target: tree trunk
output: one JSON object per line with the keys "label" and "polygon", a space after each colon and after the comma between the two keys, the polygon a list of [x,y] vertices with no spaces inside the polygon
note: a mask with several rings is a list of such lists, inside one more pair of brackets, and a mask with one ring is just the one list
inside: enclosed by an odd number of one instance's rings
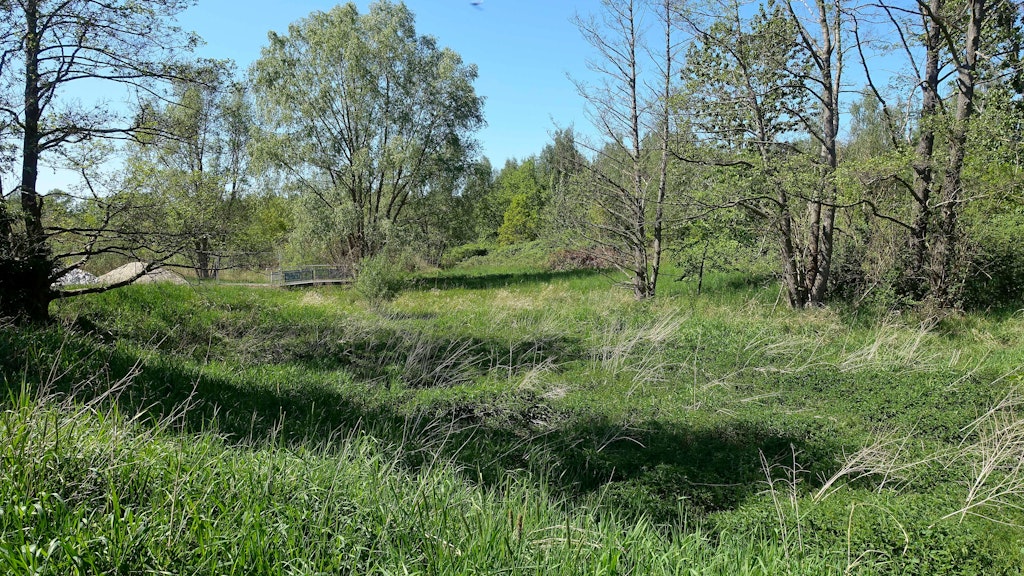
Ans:
{"label": "tree trunk", "polygon": [[20,238],[15,234],[10,234],[8,252],[1,255],[3,272],[0,282],[0,315],[35,321],[44,321],[49,319],[48,306],[52,298],[50,275],[53,269],[42,219],[42,198],[36,190],[40,149],[41,90],[39,72],[40,36],[37,0],[26,0],[24,10],[26,19],[24,105],[24,126],[21,175],[19,190],[25,234]]}
{"label": "tree trunk", "polygon": [[822,139],[821,159],[825,172],[819,205],[821,214],[818,223],[818,251],[816,255],[816,274],[809,286],[808,297],[810,304],[821,305],[825,303],[828,291],[834,250],[834,232],[836,213],[835,203],[838,196],[835,179],[835,174],[838,167],[838,149],[837,140],[840,122],[840,108],[839,95],[842,85],[842,76],[844,60],[842,29],[842,13],[839,0],[835,0],[835,10],[830,22],[827,4],[824,0],[818,0],[818,7],[822,41],[818,61],[820,69],[822,91],[821,132]]}
{"label": "tree trunk", "polygon": [[213,276],[212,271],[210,253],[210,244],[208,236],[203,235],[194,242],[196,257],[196,267],[197,277],[202,280],[211,279]]}
{"label": "tree trunk", "polygon": [[779,190],[779,196],[780,212],[777,226],[780,240],[780,254],[783,266],[783,279],[787,290],[789,302],[793,309],[803,309],[807,303],[807,295],[793,240],[792,217],[789,210],[789,203],[788,194],[783,190]]}
{"label": "tree trunk", "polygon": [[49,320],[49,304],[54,298],[49,277],[52,270],[52,265],[49,258],[23,254],[23,247],[15,245],[10,252],[0,255],[0,318],[12,318],[18,321],[43,322]]}
{"label": "tree trunk", "polygon": [[922,16],[926,29],[925,41],[926,57],[924,76],[921,80],[922,98],[918,141],[915,153],[913,196],[915,202],[914,215],[911,231],[911,261],[907,272],[910,296],[916,300],[924,296],[926,289],[925,283],[928,276],[926,269],[928,262],[928,241],[932,216],[930,205],[934,183],[933,162],[935,131],[934,121],[937,115],[939,103],[938,88],[939,84],[941,31],[939,24],[929,14],[938,15],[942,9],[943,0],[931,0],[927,8],[922,5]]}
{"label": "tree trunk", "polygon": [[964,56],[957,60],[957,101],[954,121],[949,137],[949,152],[941,190],[942,200],[938,230],[935,238],[932,257],[931,296],[945,306],[954,305],[956,300],[958,239],[958,215],[960,205],[963,201],[962,171],[964,162],[968,125],[974,109],[973,100],[976,82],[976,68],[981,36],[981,30],[986,11],[986,0],[970,0],[968,4],[969,19],[965,37]]}
{"label": "tree trunk", "polygon": [[644,181],[642,148],[641,144],[642,130],[640,115],[639,88],[639,75],[636,51],[638,38],[637,25],[633,6],[630,2],[628,9],[629,16],[628,21],[628,57],[629,63],[628,82],[630,93],[630,128],[629,136],[632,148],[630,152],[632,167],[632,198],[630,203],[633,211],[634,271],[634,294],[638,301],[654,296],[649,273],[649,258],[647,246],[646,193]]}
{"label": "tree trunk", "polygon": [[667,190],[669,142],[670,134],[670,109],[673,54],[672,47],[672,29],[671,6],[670,0],[665,0],[663,7],[664,11],[665,39],[665,58],[663,76],[664,83],[662,97],[662,125],[658,189],[655,210],[655,219],[653,225],[653,265],[651,270],[650,287],[651,296],[655,296],[660,272],[663,247],[662,241],[664,220],[664,207]]}

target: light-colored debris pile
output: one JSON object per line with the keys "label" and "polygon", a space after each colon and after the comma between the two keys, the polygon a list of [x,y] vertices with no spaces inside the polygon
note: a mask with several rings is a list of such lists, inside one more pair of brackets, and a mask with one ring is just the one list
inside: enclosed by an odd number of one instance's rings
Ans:
{"label": "light-colored debris pile", "polygon": [[[125,281],[141,273],[147,265],[142,262],[135,262],[126,264],[107,273],[101,276],[97,279],[98,283],[109,285]],[[143,275],[133,282],[135,284],[158,283],[187,284],[187,281],[183,277],[176,273],[162,268],[157,268]]]}
{"label": "light-colored debris pile", "polygon": [[71,286],[79,286],[96,284],[98,280],[96,276],[80,269],[75,268],[65,274],[59,279],[53,283],[52,287]]}

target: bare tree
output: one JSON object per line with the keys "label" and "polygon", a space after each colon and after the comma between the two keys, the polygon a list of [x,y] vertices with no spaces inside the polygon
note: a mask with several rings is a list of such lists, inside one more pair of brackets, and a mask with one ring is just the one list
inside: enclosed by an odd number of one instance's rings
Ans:
{"label": "bare tree", "polygon": [[[594,154],[593,162],[587,163],[590,192],[601,213],[590,220],[591,237],[609,247],[616,256],[614,264],[629,274],[634,295],[639,299],[653,297],[656,293],[663,249],[664,207],[667,191],[669,148],[671,130],[670,103],[675,52],[672,2],[665,0],[650,5],[638,0],[621,1],[603,0],[601,17],[577,18],[576,24],[584,38],[596,51],[596,58],[588,62],[588,67],[603,78],[598,86],[577,81],[578,92],[588,101],[590,119],[601,135],[600,143],[583,144]],[[664,52],[650,49],[645,41],[645,20],[654,13],[664,37]],[[645,66],[652,68],[654,72],[645,72]]]}

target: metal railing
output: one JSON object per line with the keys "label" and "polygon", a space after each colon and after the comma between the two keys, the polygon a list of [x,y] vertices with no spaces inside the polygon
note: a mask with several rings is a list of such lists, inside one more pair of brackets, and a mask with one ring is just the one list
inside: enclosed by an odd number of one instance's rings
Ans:
{"label": "metal railing", "polygon": [[270,272],[270,283],[276,285],[289,286],[311,284],[336,283],[344,283],[352,280],[352,274],[349,268],[340,266],[322,265],[311,265],[298,268]]}

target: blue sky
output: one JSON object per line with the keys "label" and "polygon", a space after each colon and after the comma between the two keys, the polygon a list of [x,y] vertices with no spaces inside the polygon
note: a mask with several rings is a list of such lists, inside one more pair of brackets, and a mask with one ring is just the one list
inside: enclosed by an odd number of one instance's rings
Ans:
{"label": "blue sky", "polygon": [[[487,126],[477,134],[483,152],[497,168],[509,157],[523,158],[540,152],[555,127],[573,124],[585,129],[584,104],[566,74],[581,77],[587,74],[585,62],[591,52],[570,20],[577,11],[585,15],[599,10],[599,0],[485,0],[478,9],[469,0],[407,0],[406,5],[416,14],[417,33],[433,35],[441,45],[453,48],[466,62],[478,65],[479,77],[475,85],[478,95],[484,96]],[[328,10],[338,3],[324,0],[253,0],[244,4],[244,10],[235,0],[199,0],[198,4],[180,17],[181,27],[196,31],[208,43],[198,51],[200,56],[233,59],[243,70],[258,57],[267,40],[267,31],[286,32],[288,25],[317,10]],[[361,0],[356,3],[361,12],[367,12],[370,1]]]}
{"label": "blue sky", "polygon": [[[540,152],[555,128],[573,125],[581,134],[593,134],[585,115],[585,103],[567,76],[594,81],[585,63],[595,52],[583,40],[571,19],[578,13],[584,17],[600,12],[600,0],[484,0],[479,9],[468,0],[405,0],[415,14],[418,33],[433,35],[441,45],[454,49],[466,62],[478,65],[477,93],[485,98],[485,126],[477,135],[482,152],[499,169],[509,157],[521,159]],[[207,43],[198,50],[198,56],[234,60],[242,74],[258,56],[270,30],[285,34],[289,25],[316,10],[328,10],[337,4],[330,0],[251,0],[243,4],[235,0],[201,0],[179,17],[181,28],[197,32]],[[67,188],[77,178],[65,172],[55,172],[44,168],[40,174],[40,189]],[[860,85],[858,66],[851,61],[846,78],[857,89]],[[371,0],[357,0],[360,11],[366,13]]]}
{"label": "blue sky", "polygon": [[[584,103],[567,77],[587,78],[586,61],[592,54],[571,20],[577,12],[584,16],[599,11],[600,0],[485,0],[478,9],[468,0],[406,0],[406,5],[415,13],[417,33],[436,37],[440,45],[454,49],[467,62],[478,66],[479,77],[475,85],[477,93],[485,98],[485,127],[476,134],[482,151],[498,169],[511,157],[521,159],[540,152],[555,128],[573,125],[586,134],[588,125],[584,115]],[[196,56],[234,60],[242,74],[259,55],[270,30],[286,34],[288,25],[315,11],[327,11],[339,3],[328,0],[251,0],[242,4],[236,0],[199,0],[197,5],[178,16],[178,23],[183,29],[196,32],[207,42],[196,51]],[[45,164],[39,172],[39,190],[72,189],[80,182],[77,175]],[[74,98],[111,99],[104,86],[76,85]],[[371,0],[357,0],[361,14],[368,10]]]}

